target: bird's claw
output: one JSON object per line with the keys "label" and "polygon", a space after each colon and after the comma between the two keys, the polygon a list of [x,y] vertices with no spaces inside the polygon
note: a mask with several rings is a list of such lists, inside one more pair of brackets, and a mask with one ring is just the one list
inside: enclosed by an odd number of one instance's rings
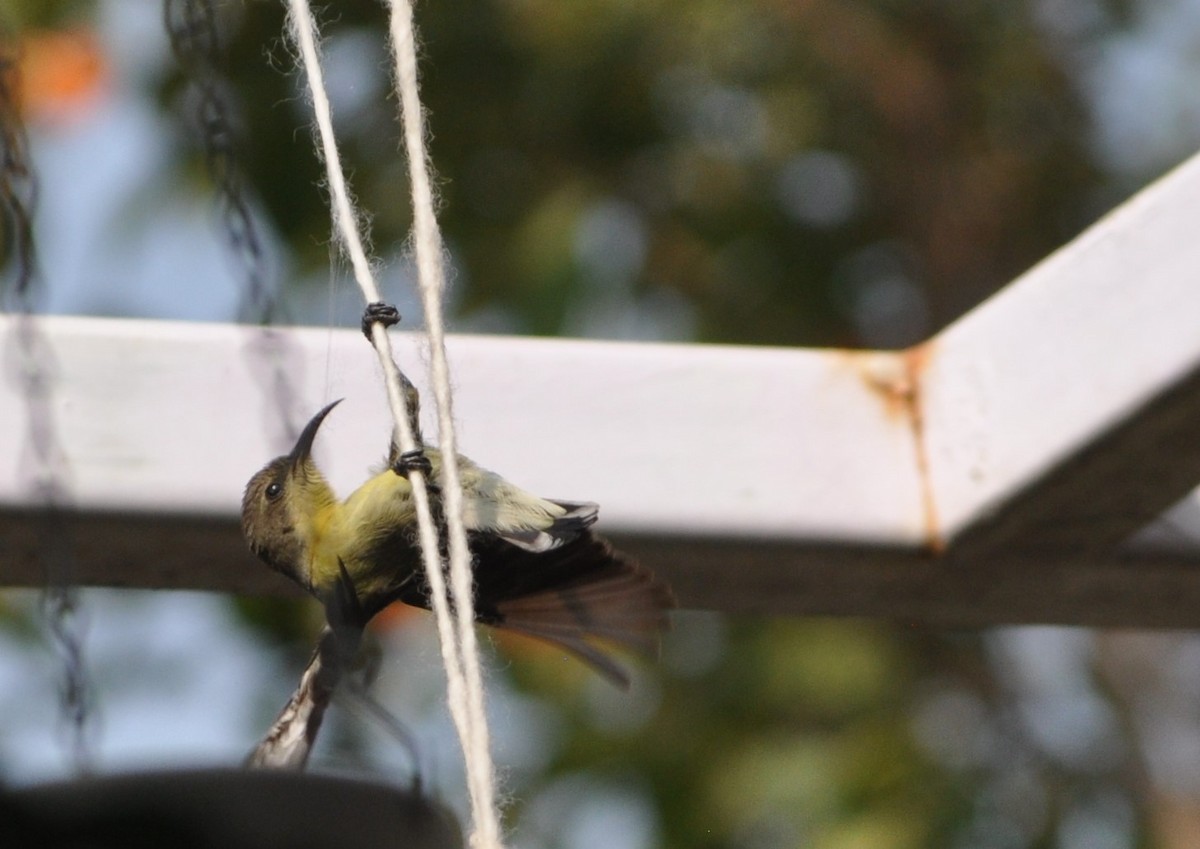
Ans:
{"label": "bird's claw", "polygon": [[372,326],[377,323],[382,324],[385,328],[393,326],[401,321],[401,315],[395,306],[381,302],[374,302],[367,305],[362,316],[361,327],[363,334],[368,340],[372,340]]}
{"label": "bird's claw", "polygon": [[392,465],[392,470],[398,475],[407,479],[411,471],[418,471],[422,473],[428,478],[432,473],[432,464],[421,448],[411,451],[401,453]]}

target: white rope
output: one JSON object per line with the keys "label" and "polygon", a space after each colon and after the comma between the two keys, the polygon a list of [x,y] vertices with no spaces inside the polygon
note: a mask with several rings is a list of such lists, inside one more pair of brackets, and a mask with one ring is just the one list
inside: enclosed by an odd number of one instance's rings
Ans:
{"label": "white rope", "polygon": [[[434,389],[442,451],[443,507],[449,538],[450,572],[457,626],[452,617],[438,551],[438,540],[423,474],[415,471],[410,474],[417,511],[421,547],[447,675],[448,702],[464,753],[474,829],[470,840],[474,849],[498,849],[502,847],[475,632],[470,558],[462,516],[462,500],[445,351],[441,296],[444,285],[443,251],[434,213],[425,149],[423,123],[418,91],[411,5],[405,0],[392,3],[392,35],[413,193],[415,244],[419,280],[431,347],[431,379]],[[302,57],[310,87],[332,200],[337,238],[350,257],[354,276],[368,303],[382,300],[362,243],[358,218],[347,188],[333,130],[330,107],[320,66],[315,23],[307,0],[290,0],[289,26]],[[412,451],[417,445],[409,421],[399,373],[385,328],[379,323],[372,325],[372,339],[385,375],[389,400],[401,451]]]}
{"label": "white rope", "polygon": [[464,745],[475,829],[471,843],[479,849],[502,846],[477,642],[476,637],[470,552],[463,517],[463,497],[457,458],[457,443],[444,334],[442,303],[445,284],[444,251],[436,218],[425,141],[424,113],[419,94],[412,0],[389,0],[391,11],[390,33],[395,65],[395,83],[402,114],[414,212],[414,248],[430,348],[430,377],[435,396],[442,461],[443,507],[447,530],[451,588],[458,629],[458,644],[465,676],[468,720]]}

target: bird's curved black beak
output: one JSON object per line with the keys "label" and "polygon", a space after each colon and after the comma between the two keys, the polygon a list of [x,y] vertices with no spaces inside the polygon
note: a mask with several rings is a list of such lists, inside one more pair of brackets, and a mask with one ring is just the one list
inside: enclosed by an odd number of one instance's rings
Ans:
{"label": "bird's curved black beak", "polygon": [[292,452],[288,455],[292,468],[297,468],[309,458],[316,435],[322,423],[331,410],[344,399],[338,399],[329,404],[315,414],[302,431]]}

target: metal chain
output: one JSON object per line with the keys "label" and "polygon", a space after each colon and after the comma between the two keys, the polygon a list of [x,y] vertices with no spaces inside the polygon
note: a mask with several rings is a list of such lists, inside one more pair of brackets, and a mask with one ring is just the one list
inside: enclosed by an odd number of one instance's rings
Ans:
{"label": "metal chain", "polygon": [[36,187],[28,160],[26,143],[18,100],[20,77],[18,49],[15,38],[5,37],[0,40],[0,140],[2,144],[0,170],[0,197],[4,210],[4,259],[12,266],[15,276],[12,287],[6,292],[6,307],[14,312],[29,312],[34,273],[32,211],[36,203]]}
{"label": "metal chain", "polygon": [[164,7],[166,28],[175,57],[185,72],[196,96],[193,117],[199,126],[206,168],[217,190],[222,209],[225,233],[234,256],[243,272],[245,284],[240,319],[267,324],[277,319],[280,303],[269,286],[266,257],[237,162],[233,143],[234,133],[227,100],[221,92],[221,80],[218,74],[219,42],[216,19],[211,0],[165,0]]}
{"label": "metal chain", "polygon": [[75,574],[73,528],[67,517],[69,466],[59,439],[53,408],[54,368],[53,352],[34,315],[34,285],[37,271],[32,219],[38,195],[18,100],[20,81],[16,39],[0,38],[0,141],[3,145],[0,163],[0,209],[3,215],[4,257],[13,277],[4,294],[5,307],[13,316],[12,356],[5,357],[26,404],[26,437],[23,459],[35,502],[43,507],[34,520],[40,525],[36,538],[46,580],[41,607],[54,645],[61,659],[60,713],[70,739],[71,758],[77,770],[86,770],[92,758],[89,733],[92,692],[84,664],[83,625],[74,580]]}
{"label": "metal chain", "polygon": [[[220,71],[220,38],[212,0],[164,0],[164,19],[172,50],[193,89],[195,100],[191,110],[203,148],[206,169],[217,190],[226,240],[243,276],[243,291],[238,320],[266,325],[286,322],[286,310],[269,282],[271,273],[249,196],[235,155],[233,122]],[[274,404],[276,415],[270,418],[283,423],[280,441],[291,441],[299,432],[303,414],[295,410],[297,394],[290,370],[299,361],[286,335],[267,327],[251,343],[247,352],[256,378]]]}

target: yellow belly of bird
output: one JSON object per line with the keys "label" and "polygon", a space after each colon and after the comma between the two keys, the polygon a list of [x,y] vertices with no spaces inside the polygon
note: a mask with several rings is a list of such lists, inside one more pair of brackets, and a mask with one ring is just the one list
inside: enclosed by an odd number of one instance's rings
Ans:
{"label": "yellow belly of bird", "polygon": [[376,594],[393,590],[397,582],[410,575],[417,564],[415,548],[393,556],[391,562],[379,562],[375,544],[381,537],[394,533],[397,528],[413,528],[413,506],[409,482],[389,470],[376,475],[364,483],[342,503],[329,505],[314,525],[310,569],[314,590],[324,598],[335,589],[345,567],[361,600],[367,600]]}

